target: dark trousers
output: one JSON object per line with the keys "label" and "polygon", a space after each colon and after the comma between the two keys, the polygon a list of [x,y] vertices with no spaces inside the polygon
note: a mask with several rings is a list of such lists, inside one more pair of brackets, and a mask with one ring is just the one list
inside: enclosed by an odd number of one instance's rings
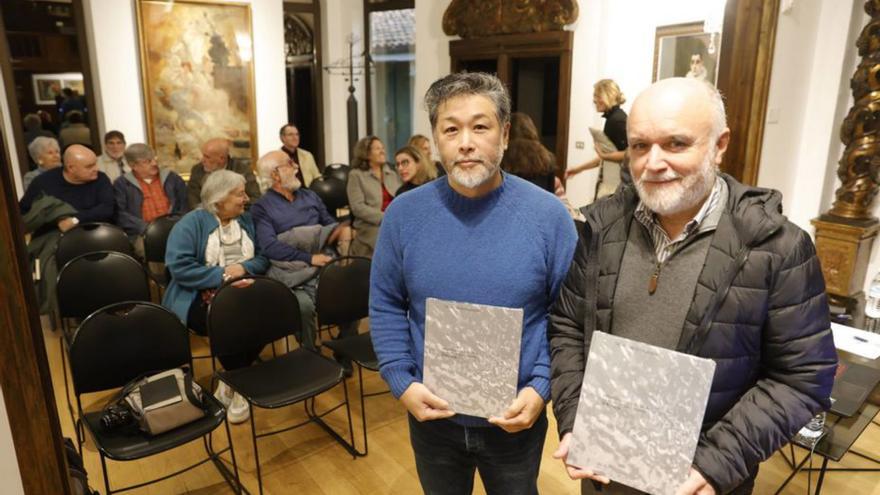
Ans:
{"label": "dark trousers", "polygon": [[460,495],[472,493],[475,471],[478,469],[488,495],[537,495],[537,479],[548,425],[546,416],[543,412],[531,429],[511,434],[495,426],[485,427],[464,427],[446,419],[420,422],[409,414],[410,436],[421,485],[426,495]]}

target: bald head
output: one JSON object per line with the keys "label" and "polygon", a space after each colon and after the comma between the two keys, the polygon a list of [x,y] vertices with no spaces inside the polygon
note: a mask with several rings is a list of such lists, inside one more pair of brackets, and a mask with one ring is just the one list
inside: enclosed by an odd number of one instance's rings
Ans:
{"label": "bald head", "polygon": [[641,200],[664,221],[674,218],[690,220],[705,200],[714,185],[716,173],[728,145],[730,133],[726,127],[723,103],[717,90],[704,82],[686,78],[672,78],[659,81],[641,93],[634,101],[627,123],[627,132],[631,173]]}
{"label": "bald head", "polygon": [[228,162],[229,146],[229,140],[222,138],[212,138],[202,144],[201,148],[202,158],[202,163],[206,172],[210,173],[216,170],[225,168]]}
{"label": "bald head", "polygon": [[633,104],[628,122],[631,122],[634,116],[640,118],[647,117],[658,122],[673,119],[677,120],[684,119],[692,120],[708,127],[712,140],[716,140],[727,127],[725,110],[723,100],[717,89],[709,83],[691,78],[679,78],[663,79],[653,84],[637,96]]}
{"label": "bald head", "polygon": [[63,157],[64,170],[63,173],[66,180],[71,183],[76,184],[81,184],[93,181],[98,178],[97,158],[94,152],[82,145],[75,144],[68,147],[65,151]]}

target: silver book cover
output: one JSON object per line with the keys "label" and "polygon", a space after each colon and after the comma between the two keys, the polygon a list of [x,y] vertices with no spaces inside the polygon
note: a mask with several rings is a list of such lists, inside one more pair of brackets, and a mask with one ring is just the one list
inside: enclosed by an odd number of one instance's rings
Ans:
{"label": "silver book cover", "polygon": [[688,477],[697,445],[715,368],[715,361],[665,349],[600,332],[593,332],[567,461],[571,465],[592,470],[614,481],[651,494],[673,494]]}
{"label": "silver book cover", "polygon": [[449,301],[427,298],[426,308],[423,383],[430,391],[450,404],[450,408],[457,413],[481,417],[500,416],[516,398],[523,322],[523,309],[519,309]]}

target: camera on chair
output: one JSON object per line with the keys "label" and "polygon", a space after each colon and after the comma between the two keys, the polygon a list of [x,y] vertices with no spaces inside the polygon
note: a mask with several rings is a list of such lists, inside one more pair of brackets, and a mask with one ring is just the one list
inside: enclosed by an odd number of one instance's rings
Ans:
{"label": "camera on chair", "polygon": [[116,430],[130,425],[134,423],[135,419],[131,409],[125,402],[121,402],[109,406],[104,410],[100,418],[101,425],[107,430]]}

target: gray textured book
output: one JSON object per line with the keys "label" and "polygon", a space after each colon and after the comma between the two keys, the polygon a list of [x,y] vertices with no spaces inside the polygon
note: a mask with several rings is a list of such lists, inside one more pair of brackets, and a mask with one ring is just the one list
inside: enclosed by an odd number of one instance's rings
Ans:
{"label": "gray textured book", "polygon": [[454,302],[428,298],[426,302],[426,312],[423,383],[432,392],[449,403],[451,409],[457,413],[481,417],[501,415],[516,397],[524,310],[477,304]]}
{"label": "gray textured book", "polygon": [[687,479],[693,460],[715,368],[713,361],[594,331],[583,381],[568,459],[569,464],[594,471],[615,481],[652,494],[672,494]]}

